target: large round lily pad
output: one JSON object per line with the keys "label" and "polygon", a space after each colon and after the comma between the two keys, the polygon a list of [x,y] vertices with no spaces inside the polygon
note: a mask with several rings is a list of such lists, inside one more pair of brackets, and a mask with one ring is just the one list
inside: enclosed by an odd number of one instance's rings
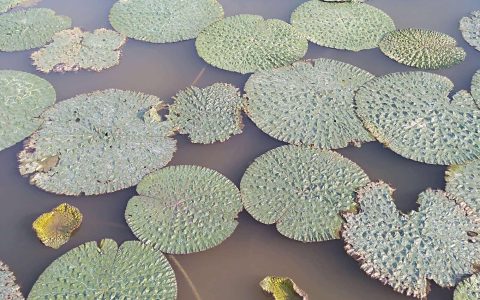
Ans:
{"label": "large round lily pad", "polygon": [[188,134],[192,143],[197,143],[210,144],[218,141],[222,142],[230,138],[230,136],[241,133],[243,126],[241,113],[243,100],[238,89],[230,84],[216,83],[212,85],[202,89],[193,86],[177,93],[174,99],[174,103],[169,106],[169,113],[168,117],[179,132],[183,134]]}
{"label": "large round lily pad", "polygon": [[392,286],[395,291],[416,297],[424,299],[429,291],[429,285],[428,280],[432,280],[442,287],[451,287],[456,285],[462,278],[475,272],[475,268],[480,262],[480,242],[477,237],[480,232],[480,215],[475,214],[464,202],[460,202],[442,191],[427,190],[421,193],[418,199],[419,209],[408,214],[404,214],[397,209],[392,197],[393,189],[383,182],[370,184],[358,192],[358,201],[360,208],[359,213],[349,212],[344,215],[346,221],[342,233],[347,253],[356,259],[366,273],[385,284]]}
{"label": "large round lily pad", "polygon": [[407,158],[427,163],[446,165],[463,163],[480,158],[480,111],[476,109],[472,97],[465,91],[459,92],[451,101],[449,96],[454,84],[447,78],[436,74],[421,72],[406,72],[404,73],[395,73],[376,78],[368,82],[358,90],[356,95],[357,113],[371,133],[386,146],[397,153]]}
{"label": "large round lily pad", "polygon": [[463,17],[460,21],[460,25],[459,29],[461,30],[463,38],[468,42],[471,46],[480,51],[480,10],[471,12],[470,16]]}
{"label": "large round lily pad", "polygon": [[261,16],[255,15],[235,15],[218,22],[214,23],[206,28],[201,32],[196,40],[196,48],[199,55],[202,58],[208,63],[216,67],[227,70],[242,73],[247,73],[275,68],[289,64],[303,57],[307,51],[308,45],[307,39],[299,32],[289,24],[283,21],[275,19],[264,20]]}
{"label": "large round lily pad", "polygon": [[319,45],[333,48],[350,50],[355,51],[366,49],[376,48],[384,35],[388,32],[395,30],[395,25],[392,19],[385,13],[381,10],[369,5],[361,3],[329,3],[316,0],[312,0],[304,3],[297,7],[291,16],[291,24],[296,28],[305,33],[309,40]]}
{"label": "large round lily pad", "polygon": [[215,0],[197,0],[193,1],[183,0],[170,0],[166,1],[150,0],[120,0],[114,4],[108,17],[113,28],[131,38],[144,41],[156,43],[161,43],[174,42],[196,38],[201,30],[210,24],[223,18],[223,7]]}
{"label": "large round lily pad", "polygon": [[54,34],[71,26],[71,20],[69,17],[56,15],[53,10],[44,8],[33,8],[31,9],[8,13],[0,15],[0,51],[19,51],[26,50],[42,46],[51,41]]}
{"label": "large round lily pad", "polygon": [[480,299],[480,273],[477,273],[465,279],[456,286],[454,293],[454,300],[476,300]]}
{"label": "large round lily pad", "polygon": [[220,244],[233,233],[238,223],[236,219],[238,214],[242,209],[240,194],[236,186],[228,179],[216,171],[202,167],[185,165],[168,167],[148,175],[138,184],[137,189],[139,196],[134,196],[128,203],[125,213],[126,220],[135,235],[142,241],[164,252],[175,254],[185,254],[207,250]]}
{"label": "large round lily pad", "polygon": [[40,276],[34,285],[29,295],[28,299],[152,299],[176,300],[177,289],[174,271],[165,257],[162,253],[137,241],[126,241],[119,248],[114,240],[106,239],[99,242],[89,242],[71,250],[53,262]]}
{"label": "large round lily pad", "polygon": [[55,102],[56,98],[56,94],[52,85],[47,81],[35,75],[23,72],[10,70],[0,70],[0,150],[7,148],[22,140],[36,130],[40,126],[41,121],[38,117],[44,110]]}
{"label": "large round lily pad", "polygon": [[114,31],[102,28],[97,29],[93,32],[83,32],[80,28],[76,28],[65,30],[55,34],[53,38],[53,42],[32,54],[33,65],[40,71],[47,73],[52,71],[57,72],[76,71],[80,69],[84,69],[98,71],[109,68],[119,64],[120,56],[120,49],[126,41],[126,37]]}
{"label": "large round lily pad", "polygon": [[316,147],[332,149],[345,147],[350,143],[358,143],[374,140],[355,113],[354,96],[356,90],[367,81],[373,79],[373,75],[357,67],[338,61],[327,59],[317,59],[311,61],[294,63],[294,65],[268,71],[257,72],[250,77],[245,86],[246,97],[248,98],[246,110],[248,115],[260,129],[275,138],[293,144],[312,145]]}
{"label": "large round lily pad", "polygon": [[448,68],[461,62],[465,59],[466,55],[465,51],[460,47],[456,47],[456,40],[447,34],[430,30],[410,28],[390,32],[384,36],[379,45],[381,51],[390,58],[400,63],[410,66],[425,69],[433,69]]}
{"label": "large round lily pad", "polygon": [[169,137],[172,133],[172,127],[170,121],[162,121],[157,110],[162,109],[164,105],[157,97],[136,92],[111,89],[77,96],[71,99],[56,104],[42,115],[44,122],[40,129],[32,135],[19,155],[20,173],[30,177],[31,183],[47,191],[61,194],[76,195],[82,194],[91,195],[111,192],[132,186],[138,183],[143,176],[166,165],[171,159],[176,148],[176,141]]}
{"label": "large round lily pad", "polygon": [[467,204],[478,212],[480,212],[480,160],[477,160],[464,165],[457,165],[451,166],[447,169],[445,178],[446,182],[446,191],[464,200]]}
{"label": "large round lily pad", "polygon": [[265,224],[276,224],[278,231],[285,236],[302,242],[315,242],[339,238],[339,234],[343,221],[339,212],[355,209],[355,191],[369,182],[368,177],[360,167],[351,161],[332,151],[324,151],[310,148],[287,145],[270,150],[256,159],[247,169],[241,181],[242,200],[247,211],[258,221]]}
{"label": "large round lily pad", "polygon": [[14,274],[9,269],[7,265],[0,261],[0,299],[11,300],[23,300],[24,298],[20,291],[19,287],[15,281],[16,279]]}

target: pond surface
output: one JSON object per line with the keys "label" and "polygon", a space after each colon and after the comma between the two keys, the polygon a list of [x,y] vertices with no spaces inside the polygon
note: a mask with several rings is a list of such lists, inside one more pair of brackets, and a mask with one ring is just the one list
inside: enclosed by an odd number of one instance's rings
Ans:
{"label": "pond surface", "polygon": [[[217,247],[201,253],[175,256],[197,290],[197,297],[182,272],[174,265],[179,287],[179,300],[198,299],[227,299],[234,300],[257,299],[272,299],[261,291],[257,283],[265,276],[271,274],[289,276],[314,299],[409,299],[384,286],[380,282],[369,278],[345,252],[341,240],[307,244],[290,240],[278,234],[274,226],[261,225],[244,212],[239,215],[239,225],[233,236]],[[9,265],[16,274],[24,294],[28,293],[39,274],[55,259],[70,249],[87,241],[112,238],[119,242],[135,239],[124,220],[124,211],[127,201],[136,192],[133,188],[105,195],[90,197],[69,197],[50,194],[30,185],[17,171],[16,155],[22,149],[21,143],[0,152],[0,258]],[[90,91],[109,88],[131,89],[152,94],[168,101],[178,90],[188,87],[201,72],[195,85],[202,87],[218,82],[229,82],[242,88],[248,76],[220,70],[206,64],[196,54],[193,40],[170,44],[151,44],[128,39],[119,66],[99,73],[82,71],[77,73],[44,75],[36,72],[29,58],[31,51],[12,53],[0,53],[0,69],[13,69],[34,73],[50,81],[55,87],[59,101]],[[435,72],[449,77],[455,84],[455,90],[469,89],[471,76],[480,66],[480,54],[465,42],[457,28],[459,19],[471,11],[480,9],[480,2],[475,0],[372,0],[367,3],[382,9],[393,18],[398,28],[417,27],[437,30],[454,36],[467,53],[465,62],[450,69]],[[445,167],[422,164],[402,158],[377,143],[368,143],[359,148],[350,147],[339,151],[365,169],[371,179],[385,181],[394,187],[397,206],[404,211],[416,209],[416,194],[429,187],[443,189]],[[212,168],[224,174],[238,185],[243,173],[252,160],[266,151],[283,144],[262,133],[245,117],[245,131],[224,143],[209,145],[193,145],[183,136],[178,136],[178,149],[170,165],[194,164]],[[84,222],[71,240],[59,250],[47,248],[39,242],[31,228],[34,218],[64,201],[80,208],[84,216]],[[104,27],[109,28],[108,13],[115,0],[44,0],[37,6],[50,8],[73,19],[73,25],[88,30]],[[310,44],[306,58],[332,58],[356,65],[378,75],[399,71],[414,70],[388,59],[377,49],[362,51],[358,53],[330,49]],[[288,21],[291,12],[304,0],[220,0],[227,16],[242,13],[250,13]],[[433,285],[429,300],[452,299],[452,291]]]}

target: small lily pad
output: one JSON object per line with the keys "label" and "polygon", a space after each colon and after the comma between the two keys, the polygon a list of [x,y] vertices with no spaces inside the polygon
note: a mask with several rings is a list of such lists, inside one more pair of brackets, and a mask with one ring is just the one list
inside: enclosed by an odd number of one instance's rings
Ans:
{"label": "small lily pad", "polygon": [[478,108],[480,108],[480,70],[477,70],[475,74],[473,75],[471,85],[471,93],[476,103]]}
{"label": "small lily pad", "polygon": [[109,68],[119,64],[120,56],[120,49],[126,41],[126,37],[114,31],[106,29],[97,29],[93,32],[84,32],[79,28],[73,28],[56,33],[53,38],[53,42],[32,54],[33,65],[40,71],[47,73],[52,71],[57,72],[76,71],[80,69],[99,71]]}
{"label": "small lily pad", "polygon": [[138,239],[164,252],[175,254],[185,254],[207,250],[220,244],[232,234],[238,224],[237,215],[242,209],[240,194],[236,186],[228,179],[216,171],[202,167],[185,165],[168,167],[145,176],[137,187],[138,196],[131,198],[126,208],[125,215],[128,224]]}
{"label": "small lily pad", "polygon": [[17,11],[0,15],[0,51],[20,51],[40,47],[51,41],[55,33],[71,27],[71,20],[69,17],[56,15],[53,10],[44,8],[32,8],[30,9]]}
{"label": "small lily pad", "polygon": [[232,16],[212,24],[206,28],[201,32],[196,40],[196,48],[200,57],[210,64],[219,68],[244,74],[261,70],[266,70],[290,64],[304,56],[307,51],[308,46],[308,42],[304,36],[289,24],[283,21],[276,19],[264,20],[262,16],[245,14]]}
{"label": "small lily pad", "polygon": [[72,233],[80,227],[83,217],[79,209],[66,203],[62,203],[51,211],[43,214],[34,221],[32,226],[41,242],[50,248],[58,249],[69,240]]}
{"label": "small lily pad", "polygon": [[135,185],[140,181],[143,176],[166,165],[171,159],[176,149],[176,141],[170,137],[173,133],[171,123],[160,119],[158,111],[165,106],[157,97],[136,92],[110,89],[80,95],[68,100],[60,102],[45,112],[42,116],[43,124],[38,131],[33,134],[26,143],[23,150],[19,155],[20,173],[25,176],[30,176],[30,182],[40,188],[54,193],[72,195],[92,195],[112,192]]}
{"label": "small lily pad", "polygon": [[113,28],[131,38],[154,43],[164,43],[181,41],[196,38],[201,30],[210,24],[223,18],[223,7],[215,0],[197,0],[193,1],[179,0],[157,1],[159,0],[120,0],[115,3],[110,11],[109,18],[111,24]]}
{"label": "small lily pad", "polygon": [[369,182],[368,177],[359,166],[335,152],[290,145],[286,145],[269,151],[257,158],[247,169],[240,183],[243,202],[246,210],[258,221],[265,224],[272,224],[276,223],[277,229],[281,234],[289,238],[305,242],[316,242],[339,238],[343,220],[339,214],[343,211],[355,209],[355,191]]}
{"label": "small lily pad", "polygon": [[20,291],[20,287],[18,285],[15,281],[16,281],[15,275],[10,270],[6,264],[0,261],[0,299],[11,300],[23,300],[24,298]]}
{"label": "small lily pad", "polygon": [[195,87],[191,87],[181,91],[174,97],[174,103],[169,106],[169,113],[168,117],[179,132],[183,134],[188,134],[192,143],[197,143],[210,144],[218,141],[222,142],[230,138],[230,136],[241,133],[243,126],[241,113],[243,100],[238,89],[233,85],[221,83],[216,83],[212,85],[202,89]]}
{"label": "small lily pad", "polygon": [[457,165],[451,166],[447,169],[445,178],[446,182],[446,191],[458,197],[466,202],[469,206],[473,208],[478,212],[480,212],[480,159],[464,165]]}
{"label": "small lily pad", "polygon": [[456,286],[454,293],[454,300],[476,300],[480,299],[480,274],[478,273],[477,273],[465,279]]}
{"label": "small lily pad", "polygon": [[377,182],[368,185],[358,192],[358,202],[361,209],[357,212],[349,212],[344,215],[346,221],[342,233],[347,253],[357,260],[366,273],[385,284],[390,285],[397,292],[424,299],[429,291],[429,279],[435,282],[442,287],[453,287],[463,278],[473,273],[480,262],[480,241],[477,237],[480,232],[480,215],[476,214],[467,204],[442,191],[427,190],[421,193],[418,199],[419,209],[408,214],[404,214],[397,209],[392,197],[393,189],[383,182]]}
{"label": "small lily pad", "polygon": [[291,24],[306,35],[309,40],[314,43],[326,47],[356,51],[378,47],[378,43],[386,33],[395,30],[395,25],[392,19],[385,13],[381,10],[369,5],[361,3],[351,3],[357,1],[338,3],[329,3],[316,0],[312,0],[304,3],[297,7],[291,16]]}
{"label": "small lily pad", "polygon": [[423,72],[405,72],[391,74],[376,78],[368,82],[358,90],[356,94],[357,114],[363,121],[366,128],[381,142],[387,147],[399,154],[410,159],[431,164],[449,165],[454,164],[461,164],[480,158],[480,110],[476,109],[473,99],[466,91],[460,91],[450,100],[449,95],[454,85],[448,78],[435,74]]}
{"label": "small lily pad", "polygon": [[29,0],[0,0],[0,13],[2,13],[6,12],[11,9],[21,5],[25,3],[31,1]]}
{"label": "small lily pad", "polygon": [[35,75],[24,72],[9,70],[0,70],[0,150],[10,147],[28,136],[36,130],[41,125],[41,121],[38,117],[46,108],[54,104],[56,98],[56,94],[52,85],[47,81]]}
{"label": "small lily pad", "polygon": [[260,283],[261,288],[266,292],[272,295],[275,300],[308,300],[308,295],[295,284],[291,279],[287,277],[267,276]]}
{"label": "small lily pad", "polygon": [[317,59],[309,61],[293,63],[293,65],[268,71],[261,71],[251,75],[245,86],[247,100],[246,113],[260,129],[275,138],[293,144],[314,146],[320,148],[333,149],[346,147],[350,143],[356,144],[374,140],[355,113],[354,96],[356,90],[366,82],[375,77],[371,74],[354,66],[338,61],[327,59]]}
{"label": "small lily pad", "polygon": [[470,13],[470,16],[463,17],[460,21],[460,26],[459,28],[462,33],[462,35],[465,40],[469,44],[476,49],[480,51],[480,10],[478,11],[474,11]]}
{"label": "small lily pad", "polygon": [[41,274],[31,290],[28,299],[135,299],[153,299],[172,300],[176,299],[177,289],[174,271],[163,254],[138,241],[126,241],[119,248],[114,240],[104,239],[99,243],[89,242],[71,250],[57,259]]}
{"label": "small lily pad", "polygon": [[379,45],[381,51],[390,58],[398,62],[406,65],[423,69],[433,69],[448,68],[461,62],[466,58],[466,53],[461,47],[457,47],[457,43],[455,39],[448,35],[443,33],[430,30],[413,28],[408,28],[390,32],[385,35]]}

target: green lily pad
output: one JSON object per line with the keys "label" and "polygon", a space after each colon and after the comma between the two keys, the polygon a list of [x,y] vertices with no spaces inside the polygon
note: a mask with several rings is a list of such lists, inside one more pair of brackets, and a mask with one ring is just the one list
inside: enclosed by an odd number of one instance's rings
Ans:
{"label": "green lily pad", "polygon": [[168,167],[145,176],[137,187],[138,196],[134,196],[128,203],[125,213],[126,221],[138,239],[164,252],[175,254],[184,254],[202,251],[212,248],[220,244],[232,234],[238,224],[236,218],[242,207],[239,191],[231,181],[216,171],[202,167],[185,165]]}
{"label": "green lily pad", "polygon": [[110,11],[109,18],[111,24],[113,28],[131,38],[154,43],[164,43],[181,41],[196,38],[202,29],[206,27],[210,24],[223,18],[223,7],[215,0],[197,0],[193,1],[175,0],[164,1],[152,0],[120,0],[115,3]]}
{"label": "green lily pad", "polygon": [[480,70],[479,70],[473,75],[471,85],[471,93],[478,107],[480,108]]}
{"label": "green lily pad", "polygon": [[338,61],[327,59],[318,59],[310,61],[293,63],[294,65],[268,71],[261,71],[254,74],[250,77],[245,86],[246,97],[248,98],[246,110],[247,114],[260,129],[275,138],[292,144],[303,145],[310,145],[320,148],[334,149],[346,147],[350,143],[356,144],[374,140],[355,113],[354,96],[356,90],[366,82],[375,77],[371,74],[354,66]]}
{"label": "green lily pad", "polygon": [[454,293],[454,300],[476,300],[480,299],[480,274],[478,273],[477,273],[465,279],[456,286]]}
{"label": "green lily pad", "polygon": [[476,267],[480,262],[480,241],[476,238],[480,231],[480,215],[475,214],[466,204],[441,191],[426,190],[419,195],[418,202],[420,208],[407,214],[400,212],[396,207],[392,197],[393,189],[383,182],[377,182],[368,185],[358,192],[359,213],[349,212],[344,215],[346,221],[342,233],[347,253],[357,260],[364,271],[372,277],[392,287],[397,292],[424,299],[429,291],[429,280],[435,281],[440,287],[453,287],[463,278],[475,272]]}
{"label": "green lily pad", "polygon": [[241,181],[242,200],[246,210],[258,221],[265,224],[276,224],[277,230],[283,235],[289,238],[305,242],[315,242],[339,238],[343,221],[340,212],[355,209],[355,191],[369,182],[368,177],[360,167],[351,161],[332,151],[324,151],[310,148],[287,145],[269,151],[257,158],[247,169]]}
{"label": "green lily pad", "polygon": [[210,144],[218,141],[222,142],[230,138],[230,136],[241,133],[243,126],[241,113],[243,100],[238,89],[234,86],[230,84],[220,83],[217,83],[202,89],[195,87],[191,87],[181,91],[174,97],[174,103],[169,106],[169,113],[168,117],[179,132],[183,134],[188,134],[192,142],[197,143]]}
{"label": "green lily pad", "polygon": [[266,70],[290,64],[304,56],[307,52],[308,42],[304,36],[289,24],[283,21],[276,19],[264,20],[262,16],[245,14],[243,15],[237,15],[226,18],[207,27],[201,32],[196,40],[196,48],[200,57],[210,64],[219,68],[244,74],[261,70]]}
{"label": "green lily pad", "polygon": [[480,213],[480,159],[464,165],[455,165],[451,166],[447,169],[445,178],[446,182],[446,191],[462,199],[471,207]]}
{"label": "green lily pad", "polygon": [[410,66],[425,69],[433,69],[448,68],[462,62],[466,58],[466,53],[461,47],[457,47],[455,39],[448,35],[443,33],[430,30],[410,28],[390,32],[384,36],[379,45],[381,51],[390,58],[400,63]]}
{"label": "green lily pad", "polygon": [[177,289],[174,271],[163,254],[137,241],[126,241],[119,248],[114,240],[105,239],[100,242],[88,242],[71,250],[54,261],[40,276],[34,285],[27,299],[30,299],[153,299],[176,300]]}
{"label": "green lily pad", "polygon": [[158,112],[164,105],[157,97],[136,92],[111,89],[77,96],[71,99],[56,104],[42,115],[44,122],[40,129],[32,135],[19,155],[20,173],[25,176],[30,176],[30,182],[40,188],[53,193],[72,195],[92,195],[112,192],[135,185],[140,181],[143,176],[166,165],[171,159],[176,149],[176,141],[169,136],[173,134],[171,123],[167,121],[161,121]]}
{"label": "green lily pad", "polygon": [[436,74],[421,72],[406,72],[404,73],[395,73],[376,78],[368,82],[357,91],[356,98],[358,116],[363,120],[366,128],[382,143],[395,152],[407,158],[431,164],[449,165],[454,164],[460,164],[480,158],[480,110],[472,109],[475,105],[471,96],[463,90],[450,100],[449,96],[454,84],[447,78]]}
{"label": "green lily pad", "polygon": [[93,33],[89,32],[84,32],[79,28],[73,28],[56,33],[53,38],[53,42],[32,54],[33,65],[40,71],[47,73],[52,71],[57,72],[76,71],[80,69],[99,71],[109,68],[119,64],[120,56],[120,49],[126,41],[125,37],[115,31],[104,29],[96,29]]}
{"label": "green lily pad", "polygon": [[5,149],[17,143],[25,138],[35,131],[41,125],[41,121],[38,117],[44,110],[55,102],[56,98],[56,94],[52,85],[47,81],[35,75],[24,72],[9,70],[0,70],[0,150]]}
{"label": "green lily pad", "polygon": [[3,13],[8,11],[9,10],[22,4],[29,1],[30,0],[0,0],[0,13]]}
{"label": "green lily pad", "polygon": [[474,11],[470,13],[470,16],[463,17],[460,21],[460,26],[459,28],[462,33],[462,35],[465,40],[469,44],[476,49],[480,51],[480,10],[478,11]]}
{"label": "green lily pad", "polygon": [[54,34],[71,26],[71,20],[69,17],[56,15],[53,10],[44,8],[33,8],[29,9],[0,15],[0,51],[20,51],[40,47],[52,40]]}
{"label": "green lily pad", "polygon": [[275,300],[308,300],[308,295],[295,284],[291,279],[287,277],[267,276],[260,283],[261,288],[266,292],[273,295]]}
{"label": "green lily pad", "polygon": [[386,33],[395,30],[395,25],[392,19],[385,13],[381,10],[369,5],[361,3],[331,3],[314,0],[303,3],[291,14],[291,24],[300,31],[304,33],[310,41],[316,44],[332,48],[356,51],[378,47],[378,43]]}
{"label": "green lily pad", "polygon": [[20,291],[20,287],[17,285],[15,275],[11,272],[6,264],[0,261],[0,299],[13,300],[23,300],[24,298]]}

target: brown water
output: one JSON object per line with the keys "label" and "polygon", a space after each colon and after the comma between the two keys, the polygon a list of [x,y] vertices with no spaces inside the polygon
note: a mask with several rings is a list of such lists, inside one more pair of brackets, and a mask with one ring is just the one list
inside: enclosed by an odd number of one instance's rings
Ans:
{"label": "brown water", "polygon": [[[257,299],[271,299],[258,288],[258,282],[265,276],[271,274],[291,276],[314,299],[408,299],[364,274],[353,259],[344,253],[342,241],[304,244],[287,239],[277,233],[275,227],[263,225],[252,219],[245,211],[239,217],[240,224],[232,237],[216,248],[201,253],[175,256],[185,270],[203,300],[230,299],[234,300]],[[15,271],[23,292],[27,294],[39,274],[56,258],[70,249],[87,241],[112,238],[119,242],[135,238],[125,223],[123,214],[127,201],[135,192],[133,188],[106,195],[91,197],[68,197],[49,194],[30,185],[17,171],[16,155],[21,149],[20,143],[0,153],[0,259],[4,261]],[[229,82],[242,87],[248,77],[216,69],[203,62],[196,54],[193,40],[171,44],[158,45],[129,40],[124,49],[120,66],[99,73],[85,72],[45,75],[35,72],[28,57],[32,51],[13,53],[0,53],[0,69],[13,69],[35,73],[49,80],[56,88],[58,101],[72,97],[80,93],[109,88],[131,89],[145,92],[167,99],[190,84],[204,67],[205,71],[196,85],[202,87],[218,81]],[[459,19],[470,11],[480,9],[480,2],[476,0],[372,0],[368,2],[382,9],[392,16],[398,28],[421,27],[440,31],[453,35],[468,54],[465,62],[450,69],[437,72],[452,79],[457,89],[468,89],[471,77],[480,66],[480,54],[463,40],[457,28]],[[395,196],[399,208],[406,211],[416,208],[416,195],[427,187],[444,188],[444,167],[421,164],[400,157],[377,143],[369,143],[359,148],[352,147],[338,151],[361,165],[373,180],[384,180],[396,188]],[[245,131],[226,142],[209,145],[191,145],[184,136],[178,136],[178,150],[171,164],[197,164],[218,170],[238,185],[244,171],[255,157],[282,144],[265,135],[245,117]],[[63,202],[67,202],[80,208],[84,215],[84,222],[71,241],[59,250],[53,250],[42,245],[30,227],[36,216]],[[114,0],[43,0],[39,6],[52,8],[59,13],[72,17],[73,25],[88,30],[109,26],[107,15]],[[377,49],[356,53],[329,49],[310,44],[308,58],[326,57],[333,58],[359,66],[377,75],[412,69],[389,60]],[[242,13],[258,14],[268,18],[278,18],[288,21],[291,11],[303,1],[297,0],[220,0],[227,16]],[[175,267],[179,288],[179,300],[196,299],[183,274]],[[453,291],[432,286],[430,300],[451,299]]]}

